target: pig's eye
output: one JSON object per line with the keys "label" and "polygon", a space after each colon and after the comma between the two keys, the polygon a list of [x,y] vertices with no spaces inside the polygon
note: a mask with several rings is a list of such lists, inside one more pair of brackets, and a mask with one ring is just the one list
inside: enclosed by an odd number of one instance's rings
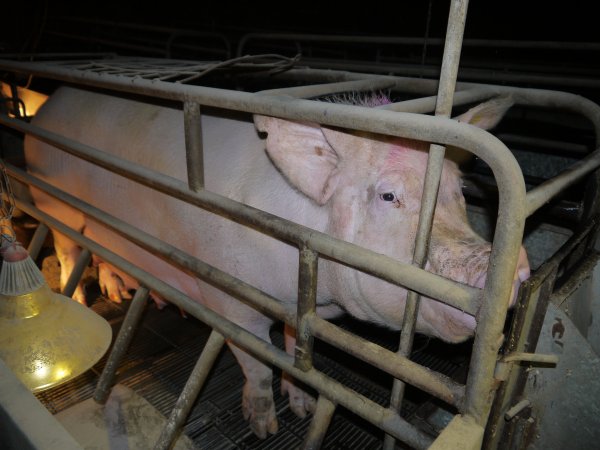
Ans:
{"label": "pig's eye", "polygon": [[389,192],[387,193],[383,193],[379,195],[380,199],[387,202],[394,202],[396,199],[396,197],[394,193],[393,192]]}

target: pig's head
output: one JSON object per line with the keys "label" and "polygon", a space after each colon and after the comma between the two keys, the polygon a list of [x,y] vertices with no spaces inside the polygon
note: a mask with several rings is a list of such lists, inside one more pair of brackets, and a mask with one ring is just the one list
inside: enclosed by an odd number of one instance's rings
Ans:
{"label": "pig's head", "polygon": [[[328,233],[338,238],[357,244],[407,263],[412,260],[427,158],[428,144],[411,140],[363,133],[346,132],[314,124],[300,123],[270,117],[258,116],[254,118],[258,129],[268,133],[266,147],[271,159],[292,185],[329,212]],[[437,201],[426,269],[459,282],[479,287],[484,285],[491,246],[473,231],[468,222],[458,166],[446,158]],[[329,264],[325,279],[340,304],[354,316],[397,329],[402,325],[407,291],[396,286],[338,264]],[[472,335],[476,324],[474,317],[452,307],[424,297],[421,303],[417,324],[418,331],[452,342],[459,342]],[[487,128],[493,127],[512,104],[509,98],[482,103],[456,119]],[[512,304],[518,287],[529,275],[527,256],[522,248],[514,280]]]}

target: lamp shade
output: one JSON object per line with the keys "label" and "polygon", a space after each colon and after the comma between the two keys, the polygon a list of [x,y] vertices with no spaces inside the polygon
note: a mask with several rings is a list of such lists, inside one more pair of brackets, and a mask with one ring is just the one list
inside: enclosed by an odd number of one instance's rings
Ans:
{"label": "lamp shade", "polygon": [[53,292],[45,282],[39,287],[31,292],[18,295],[0,293],[0,356],[22,382],[33,392],[41,391],[70,380],[91,368],[104,354],[110,345],[112,334],[110,325],[93,311],[65,296]]}

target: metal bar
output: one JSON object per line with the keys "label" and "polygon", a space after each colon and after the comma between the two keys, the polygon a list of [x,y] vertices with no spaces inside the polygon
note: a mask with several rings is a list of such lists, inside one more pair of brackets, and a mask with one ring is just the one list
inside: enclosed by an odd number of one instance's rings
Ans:
{"label": "metal bar", "polygon": [[[8,164],[6,169],[10,175],[23,182],[34,186],[80,210],[101,223],[126,237],[139,246],[155,253],[167,256],[177,264],[239,299],[248,302],[261,311],[293,326],[297,326],[297,321],[293,313],[287,310],[280,302],[257,289],[213,267],[191,258],[179,250],[164,243],[158,244],[158,240],[138,229],[126,224],[67,194],[61,193],[55,188]],[[443,376],[430,371],[375,344],[367,344],[363,340],[334,326],[312,314],[308,314],[298,329],[311,331],[317,333],[319,337],[343,349],[398,378],[407,379],[415,378],[415,385],[442,398],[451,404],[458,405],[464,392],[464,386],[455,383]],[[316,258],[309,254],[304,263],[310,271],[316,271]]]}
{"label": "metal bar", "polygon": [[36,229],[31,239],[27,250],[29,254],[33,261],[37,260],[41,249],[46,238],[48,234],[49,229],[44,223],[40,223]]}
{"label": "metal bar", "polygon": [[260,359],[271,362],[292,376],[322,392],[326,392],[334,402],[345,407],[390,434],[418,449],[426,449],[432,444],[432,438],[404,420],[397,413],[383,407],[342,385],[314,369],[305,372],[295,367],[293,358],[282,350],[256,336],[226,319],[165,283],[156,278],[72,229],[30,204],[17,199],[16,203],[18,207],[31,216],[66,235],[80,245],[133,277],[174,304],[216,330],[241,348]]}
{"label": "metal bar", "polygon": [[[423,45],[426,40],[422,37],[399,37],[377,36],[335,35],[288,33],[248,33],[241,38],[236,51],[238,55],[242,54],[244,48],[251,39],[279,40],[289,40],[300,41],[356,43],[365,44],[365,43],[399,45]],[[600,51],[600,44],[596,42],[572,42],[550,41],[524,41],[489,39],[465,39],[462,43],[463,47],[502,48],[537,49],[585,51]],[[427,45],[444,46],[445,40],[440,38],[427,38]]]}
{"label": "metal bar", "polygon": [[591,172],[600,167],[600,148],[585,158],[575,163],[555,177],[539,185],[527,192],[526,198],[527,206],[527,216],[531,215],[538,209],[559,193],[564,191],[568,187],[572,185]]}
{"label": "metal bar", "polygon": [[358,358],[390,374],[396,378],[408,381],[415,386],[437,397],[454,406],[460,408],[464,397],[465,387],[446,376],[428,369],[380,346],[362,339],[316,316],[310,320],[310,328],[316,338],[322,339]]}
{"label": "metal bar", "polygon": [[296,98],[308,98],[329,95],[343,92],[358,91],[364,91],[371,90],[371,91],[388,89],[396,86],[396,80],[382,76],[382,77],[351,81],[294,87],[282,88],[261,91],[260,94],[277,95],[285,95]]}
{"label": "metal bar", "polygon": [[88,266],[91,260],[91,253],[86,249],[82,249],[82,250],[76,261],[75,265],[71,273],[63,290],[62,289],[62,294],[68,297],[71,297],[75,291],[84,271]]}
{"label": "metal bar", "polygon": [[188,183],[190,189],[197,192],[204,188],[204,170],[203,149],[201,119],[200,106],[197,102],[187,101],[183,103],[185,139]]}
{"label": "metal bar", "polygon": [[[449,117],[451,113],[461,50],[461,46],[468,4],[468,0],[453,0],[450,9],[442,69],[435,111],[436,116]],[[433,224],[433,220],[444,163],[445,147],[437,144],[431,144],[429,150],[415,242],[415,248],[413,254],[413,264],[421,268],[425,267]],[[408,358],[412,350],[420,302],[420,295],[413,291],[409,291],[407,296],[401,332],[398,354]],[[398,379],[394,379],[390,401],[390,407],[400,411],[405,389],[405,383]],[[385,450],[392,450],[395,446],[395,441],[392,436],[386,434],[383,446]]]}
{"label": "metal bar", "polygon": [[[436,95],[387,104],[378,107],[378,108],[392,111],[418,113],[429,113],[435,111],[438,97]],[[489,99],[495,95],[495,90],[482,87],[480,88],[473,88],[456,92],[453,98],[452,106],[458,106],[478,101]]]}
{"label": "metal bar", "polygon": [[481,301],[479,289],[461,284],[382,255],[331,237],[323,233],[307,228],[205,190],[195,193],[190,191],[185,183],[175,179],[89,147],[61,137],[29,124],[0,116],[0,123],[35,136],[70,153],[167,194],[245,225],[260,229],[277,238],[297,245],[304,242],[319,253],[328,256],[337,261],[342,261],[360,270],[377,276],[387,281],[404,286],[408,286],[422,294],[443,302],[473,315],[477,312]]}
{"label": "metal bar", "polygon": [[318,263],[318,254],[314,251],[305,247],[300,250],[299,255],[298,303],[297,310],[296,342],[295,355],[295,364],[299,369],[307,371],[312,368],[313,342],[313,337],[309,326],[310,318],[316,315],[316,299],[317,285]]}
{"label": "metal bar", "polygon": [[335,411],[336,405],[323,395],[320,395],[317,401],[316,408],[308,430],[303,443],[302,450],[317,450],[321,448],[321,445],[331,421],[332,416]]}
{"label": "metal bar", "polygon": [[165,450],[170,449],[178,435],[190,411],[200,392],[217,357],[220,353],[225,343],[225,338],[219,333],[213,330],[210,335],[207,342],[204,347],[201,354],[194,367],[174,407],[168,420],[163,429],[159,438],[154,447],[155,450]]}
{"label": "metal bar", "polygon": [[222,290],[241,300],[245,300],[258,310],[294,326],[296,325],[295,315],[274,298],[246,283],[218,269],[192,257],[177,248],[165,243],[146,233],[68,194],[63,192],[11,165],[7,165],[7,169],[13,177],[38,188],[60,200],[78,209],[90,217],[130,240],[135,244],[154,254],[158,254],[170,259],[179,267],[214,285],[220,286]]}
{"label": "metal bar", "polygon": [[104,368],[101,374],[93,396],[95,402],[104,405],[108,399],[114,380],[119,363],[127,350],[132,340],[146,306],[149,293],[148,289],[141,284],[136,292],[123,321]]}

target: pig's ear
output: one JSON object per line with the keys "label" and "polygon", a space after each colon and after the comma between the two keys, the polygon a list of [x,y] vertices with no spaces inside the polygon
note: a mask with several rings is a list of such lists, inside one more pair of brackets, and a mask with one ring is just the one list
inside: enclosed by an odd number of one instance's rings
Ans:
{"label": "pig's ear", "polygon": [[267,152],[273,162],[295,187],[322,206],[328,201],[337,184],[337,173],[338,155],[328,143],[323,134],[320,127],[316,124],[300,123],[272,117],[254,115],[254,122],[258,131],[267,133],[266,146]]}
{"label": "pig's ear", "polygon": [[486,130],[490,129],[496,126],[504,116],[507,111],[514,103],[514,101],[510,95],[501,96],[480,104],[470,109],[466,112],[454,118],[460,122],[465,122],[483,129]]}

